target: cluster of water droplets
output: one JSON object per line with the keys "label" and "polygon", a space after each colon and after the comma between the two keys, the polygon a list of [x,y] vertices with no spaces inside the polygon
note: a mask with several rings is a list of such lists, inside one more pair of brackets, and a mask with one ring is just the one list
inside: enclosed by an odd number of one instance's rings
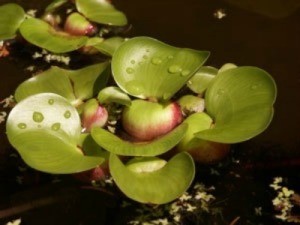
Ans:
{"label": "cluster of water droplets", "polygon": [[[38,124],[38,128],[41,128],[41,126],[40,124],[44,121],[44,117],[43,113],[36,111],[34,111],[32,115],[32,120],[36,123]],[[51,129],[54,131],[56,131],[60,130],[61,126],[61,123],[57,122],[51,125]],[[67,119],[71,118],[71,112],[68,110],[66,110],[63,115],[65,119]],[[25,129],[27,128],[27,124],[22,122],[23,123],[20,123],[16,126],[20,129]],[[49,99],[48,102],[49,105],[54,105],[55,102],[54,99]]]}
{"label": "cluster of water droplets", "polygon": [[[137,65],[143,65],[144,62],[149,59],[152,65],[156,66],[160,65],[165,62],[167,62],[175,58],[174,57],[173,55],[168,55],[165,59],[161,57],[157,57],[155,56],[151,58],[147,55],[150,51],[151,50],[147,49],[145,54],[142,56],[142,60],[138,62],[136,60],[132,59],[129,63],[133,66],[130,66],[125,69],[128,74],[132,74],[136,72],[135,71],[134,67]],[[191,72],[190,70],[186,70],[182,68],[178,65],[174,64],[168,67],[167,72],[170,74],[179,74],[182,76],[188,76]]]}

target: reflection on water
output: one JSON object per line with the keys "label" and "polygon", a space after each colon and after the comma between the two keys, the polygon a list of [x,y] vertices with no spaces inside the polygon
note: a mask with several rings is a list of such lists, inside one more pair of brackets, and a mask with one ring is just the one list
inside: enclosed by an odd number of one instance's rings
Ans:
{"label": "reflection on water", "polygon": [[[288,0],[284,1],[274,0],[264,1],[212,0],[129,0],[125,1],[119,0],[113,0],[116,7],[124,11],[133,25],[131,36],[150,36],[161,40],[172,45],[210,51],[211,55],[206,65],[219,67],[223,64],[229,62],[239,65],[251,65],[263,68],[274,77],[278,86],[278,96],[275,106],[275,115],[272,123],[268,130],[254,139],[235,147],[237,156],[241,157],[241,165],[228,169],[241,171],[242,178],[232,178],[227,170],[221,177],[215,177],[208,182],[221,184],[232,182],[231,200],[229,209],[236,210],[228,213],[232,215],[241,215],[247,218],[253,208],[248,207],[259,206],[268,192],[264,189],[268,184],[272,176],[287,175],[298,168],[296,160],[292,168],[287,162],[283,167],[279,160],[285,158],[289,160],[293,157],[300,157],[300,134],[298,130],[300,119],[298,110],[300,103],[300,69],[299,65],[300,39],[300,16],[298,0]],[[0,99],[8,97],[19,83],[30,75],[23,70],[33,61],[26,54],[26,57],[0,59],[1,72],[0,91]],[[14,193],[20,189],[10,175],[17,174],[16,170],[9,159],[1,157],[0,162],[0,199],[8,193]],[[26,1],[17,0],[16,2],[28,8],[43,8],[47,1],[40,1],[36,0]],[[0,127],[1,156],[9,146],[5,138],[3,123]],[[215,18],[214,13],[219,9],[225,10],[226,16],[220,19]],[[258,170],[253,169],[252,162],[258,160]],[[268,160],[279,159],[273,164],[264,164]],[[0,4],[13,2],[8,0],[0,0]],[[296,183],[298,176],[292,174]],[[12,173],[4,166],[10,166]],[[247,163],[248,167],[242,166],[242,163]],[[244,205],[244,210],[237,205]],[[40,215],[48,214],[40,211]],[[69,224],[79,224],[73,221]],[[255,175],[255,181],[251,177]],[[57,214],[63,216],[62,212]]]}

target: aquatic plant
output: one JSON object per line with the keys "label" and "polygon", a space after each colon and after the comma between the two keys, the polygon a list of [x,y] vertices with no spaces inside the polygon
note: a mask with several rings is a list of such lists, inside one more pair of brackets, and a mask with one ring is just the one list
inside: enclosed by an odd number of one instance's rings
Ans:
{"label": "aquatic plant", "polygon": [[[181,196],[191,184],[195,175],[195,163],[213,163],[219,161],[228,154],[230,144],[241,142],[250,139],[264,131],[270,123],[273,115],[273,106],[276,96],[276,86],[271,76],[265,71],[256,67],[226,64],[219,69],[203,65],[209,56],[209,52],[171,46],[160,41],[149,37],[135,37],[127,40],[119,37],[111,37],[107,39],[102,36],[100,23],[110,26],[124,26],[127,22],[126,17],[106,1],[87,0],[75,0],[76,11],[69,15],[63,24],[56,16],[55,10],[65,4],[72,4],[65,0],[55,1],[47,7],[43,16],[44,20],[27,16],[22,8],[15,4],[7,4],[0,7],[0,23],[8,18],[14,22],[0,26],[0,39],[7,40],[16,37],[18,30],[21,36],[32,44],[54,53],[64,53],[90,47],[94,50],[112,57],[106,61],[75,70],[52,67],[18,85],[14,95],[17,103],[8,116],[6,126],[7,136],[10,142],[29,166],[41,171],[57,174],[77,173],[95,168],[108,163],[110,174],[121,191],[130,198],[142,203],[161,204],[168,203]],[[107,82],[112,74],[113,82]]]}

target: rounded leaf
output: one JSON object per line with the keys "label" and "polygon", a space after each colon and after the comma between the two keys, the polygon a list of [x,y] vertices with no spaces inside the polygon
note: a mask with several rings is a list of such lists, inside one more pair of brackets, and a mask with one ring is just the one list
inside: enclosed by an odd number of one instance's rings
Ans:
{"label": "rounded leaf", "polygon": [[30,43],[54,53],[63,53],[72,51],[76,50],[85,45],[89,37],[83,36],[72,36],[67,33],[55,30],[52,26],[42,20],[34,18],[29,18],[22,23],[20,27],[20,31],[23,37]]}
{"label": "rounded leaf", "polygon": [[152,204],[164,204],[172,201],[181,196],[189,187],[195,175],[195,168],[193,160],[189,154],[185,153],[180,153],[175,156],[164,166],[160,169],[150,172],[138,173],[127,167],[122,162],[115,154],[111,154],[109,163],[112,176],[117,185],[126,196],[138,202]]}
{"label": "rounded leaf", "polygon": [[115,8],[109,1],[105,0],[76,0],[76,4],[77,10],[90,20],[97,23],[118,26],[122,26],[127,24],[127,19],[124,13],[121,12],[116,9]]}
{"label": "rounded leaf", "polygon": [[106,104],[115,103],[123,105],[130,106],[131,104],[131,100],[129,96],[119,88],[118,87],[110,86],[112,87],[107,87],[101,90],[98,95],[98,99],[101,104]]}
{"label": "rounded leaf", "polygon": [[33,168],[46,172],[53,173],[72,173],[87,170],[95,167],[104,161],[103,157],[91,157],[85,156],[77,146],[81,131],[81,124],[79,116],[75,108],[64,98],[58,95],[50,93],[43,93],[35,95],[29,97],[20,102],[13,108],[8,117],[6,126],[6,130],[8,138],[13,147],[18,151],[26,163]]}
{"label": "rounded leaf", "polygon": [[40,93],[54,93],[64,97],[71,102],[76,100],[75,94],[74,96],[72,84],[70,80],[67,75],[68,71],[55,66],[52,66],[51,68],[37,75],[26,80],[19,85],[16,90],[14,95],[17,102],[18,102],[32,95]]}
{"label": "rounded leaf", "polygon": [[45,12],[47,13],[55,11],[57,9],[68,2],[68,0],[55,0],[53,1],[46,7]]}
{"label": "rounded leaf", "polygon": [[233,143],[245,141],[257,135],[266,129],[272,119],[273,113],[273,106],[276,96],[276,86],[274,81],[270,75],[265,71],[255,67],[236,67],[238,68],[229,69],[222,72],[215,79],[213,84],[208,89],[206,93],[206,108],[208,113],[214,120],[214,125],[212,129],[202,131],[196,134],[197,137],[207,140],[224,143]]}
{"label": "rounded leaf", "polygon": [[89,66],[83,68],[78,70],[68,71],[67,75],[68,75],[72,82],[76,98],[83,100],[88,99],[96,95],[99,91],[105,87],[110,76],[110,63],[108,62],[102,62],[104,63],[100,63]]}
{"label": "rounded leaf", "polygon": [[150,142],[131,142],[123,140],[122,139],[106,130],[99,128],[93,128],[91,132],[92,136],[96,143],[106,150],[112,153],[120,155],[129,156],[154,156],[162,154],[166,152],[171,149],[178,144],[178,143],[183,137],[187,129],[187,124],[182,124],[177,127],[167,134],[161,137]]}
{"label": "rounded leaf", "polygon": [[207,66],[204,66],[200,68],[196,73],[187,83],[187,85],[194,93],[201,94],[204,92],[211,83],[215,77],[218,73],[218,71],[216,68]]}
{"label": "rounded leaf", "polygon": [[18,5],[13,3],[11,3],[0,6],[0,40],[11,39],[15,37],[17,31],[24,20],[25,18],[25,13],[23,9],[23,8]]}
{"label": "rounded leaf", "polygon": [[114,53],[112,61],[112,70],[114,78],[120,88],[131,95],[140,98],[153,98],[167,100],[171,98],[191,77],[205,61],[208,57],[209,53],[204,51],[198,51],[190,49],[173,47],[157,40],[147,37],[136,37],[124,42]]}
{"label": "rounded leaf", "polygon": [[125,40],[124,38],[118,37],[112,37],[110,38],[104,40],[104,41],[97,43],[94,45],[92,46],[94,47],[99,51],[104,54],[110,56],[112,56],[117,49]]}

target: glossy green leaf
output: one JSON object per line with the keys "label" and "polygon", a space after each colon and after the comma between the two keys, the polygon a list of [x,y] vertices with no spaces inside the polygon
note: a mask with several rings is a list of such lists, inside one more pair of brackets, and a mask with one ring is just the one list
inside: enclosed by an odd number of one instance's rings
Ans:
{"label": "glossy green leaf", "polygon": [[234,69],[230,69],[220,73],[215,79],[213,84],[208,89],[206,93],[206,108],[209,115],[213,117],[215,123],[213,128],[199,132],[196,136],[203,139],[223,143],[234,143],[247,140],[257,135],[266,129],[272,119],[273,113],[273,106],[276,96],[276,86],[274,81],[268,73],[256,67],[239,67]]}
{"label": "glossy green leaf", "polygon": [[118,26],[122,26],[127,24],[127,19],[124,13],[116,9],[115,8],[109,1],[105,0],[76,0],[76,4],[77,10],[90,20],[97,23]]}
{"label": "glossy green leaf", "polygon": [[109,152],[108,152],[102,148],[95,142],[90,133],[82,133],[78,144],[82,150],[85,156],[98,156],[108,159],[109,155]]}
{"label": "glossy green leaf", "polygon": [[99,91],[105,87],[109,78],[110,74],[110,63],[108,62],[102,62],[104,63],[100,63],[89,66],[83,68],[78,70],[70,71],[67,74],[73,83],[74,91],[76,98],[83,100],[90,98],[96,95]]}
{"label": "glossy green leaf", "polygon": [[173,47],[151,38],[147,37],[136,37],[125,42],[115,51],[112,61],[112,70],[114,78],[120,88],[131,95],[141,98],[154,98],[166,100],[170,99],[191,77],[205,61],[208,57],[209,53],[204,51],[198,51],[190,49]]}
{"label": "glossy green leaf", "polygon": [[110,86],[112,87],[107,87],[101,90],[98,95],[98,99],[101,104],[106,104],[115,103],[123,105],[130,106],[131,104],[131,100],[129,96],[118,87]]}
{"label": "glossy green leaf", "polygon": [[49,92],[58,94],[68,99],[72,104],[77,105],[78,102],[85,100],[92,97],[98,93],[101,89],[105,87],[108,79],[110,75],[110,68],[108,62],[91,65],[78,70],[68,70],[62,69],[58,67],[53,66],[49,69],[25,81],[18,86],[15,92],[15,97],[18,102],[25,98],[33,94]]}
{"label": "glossy green leaf", "polygon": [[0,6],[0,40],[11,39],[15,37],[17,31],[24,20],[25,18],[25,13],[23,9],[23,8],[18,5],[13,3],[11,3]]}
{"label": "glossy green leaf", "polygon": [[42,20],[34,18],[29,18],[22,23],[20,27],[20,31],[23,37],[30,43],[54,53],[63,53],[72,51],[76,50],[85,45],[89,37],[81,36],[72,36],[67,33],[56,30],[47,23]]}
{"label": "glossy green leaf", "polygon": [[53,1],[46,7],[45,12],[47,13],[55,11],[57,9],[69,1],[67,0],[55,0]]}
{"label": "glossy green leaf", "polygon": [[28,165],[38,170],[51,173],[71,173],[78,172],[90,169],[100,164],[105,160],[101,157],[92,157],[84,156],[79,148],[77,148],[77,143],[80,137],[81,129],[81,124],[79,116],[75,108],[64,98],[58,95],[50,93],[43,93],[31,96],[18,103],[12,110],[7,120],[6,129],[8,138],[13,147],[19,152],[21,156]]}
{"label": "glossy green leaf", "polygon": [[199,138],[195,137],[195,133],[197,133],[203,130],[205,130],[210,129],[213,122],[211,118],[206,114],[206,113],[203,112],[199,113],[195,113],[191,115],[185,119],[184,123],[188,124],[188,128],[186,133],[177,146],[177,149],[182,150],[180,151],[184,150],[188,151],[189,149],[193,149],[194,146],[198,144],[199,140]]}
{"label": "glossy green leaf", "polygon": [[118,37],[113,37],[106,39],[102,42],[100,42],[94,45],[95,48],[102,53],[109,56],[113,56],[114,53],[117,49],[125,40],[124,38]]}
{"label": "glossy green leaf", "polygon": [[172,201],[181,196],[187,189],[190,185],[194,177],[195,172],[195,168],[193,160],[189,154],[185,153],[180,153],[175,156],[161,169],[151,172],[137,173],[126,167],[116,155],[111,154],[109,163],[112,176],[117,185],[125,195],[132,199],[143,203],[156,204],[164,204]]}
{"label": "glossy green leaf", "polygon": [[202,94],[207,88],[211,83],[215,77],[217,75],[218,71],[216,68],[207,66],[202,66],[191,79],[187,82],[187,86],[194,92],[198,94]]}
{"label": "glossy green leaf", "polygon": [[73,92],[72,84],[70,80],[67,75],[68,70],[62,69],[54,66],[49,69],[25,81],[18,86],[15,92],[15,98],[17,102],[21,101],[21,100],[26,98],[31,95],[48,92],[51,93],[55,93],[66,98],[71,102],[75,102],[76,98]]}
{"label": "glossy green leaf", "polygon": [[120,155],[129,156],[154,156],[162,154],[166,152],[171,149],[178,144],[178,143],[183,137],[187,129],[187,124],[182,124],[177,127],[167,134],[161,137],[150,142],[131,142],[123,140],[117,136],[113,134],[108,131],[101,128],[93,128],[91,132],[92,136],[98,145],[99,145],[106,150],[112,153]]}

